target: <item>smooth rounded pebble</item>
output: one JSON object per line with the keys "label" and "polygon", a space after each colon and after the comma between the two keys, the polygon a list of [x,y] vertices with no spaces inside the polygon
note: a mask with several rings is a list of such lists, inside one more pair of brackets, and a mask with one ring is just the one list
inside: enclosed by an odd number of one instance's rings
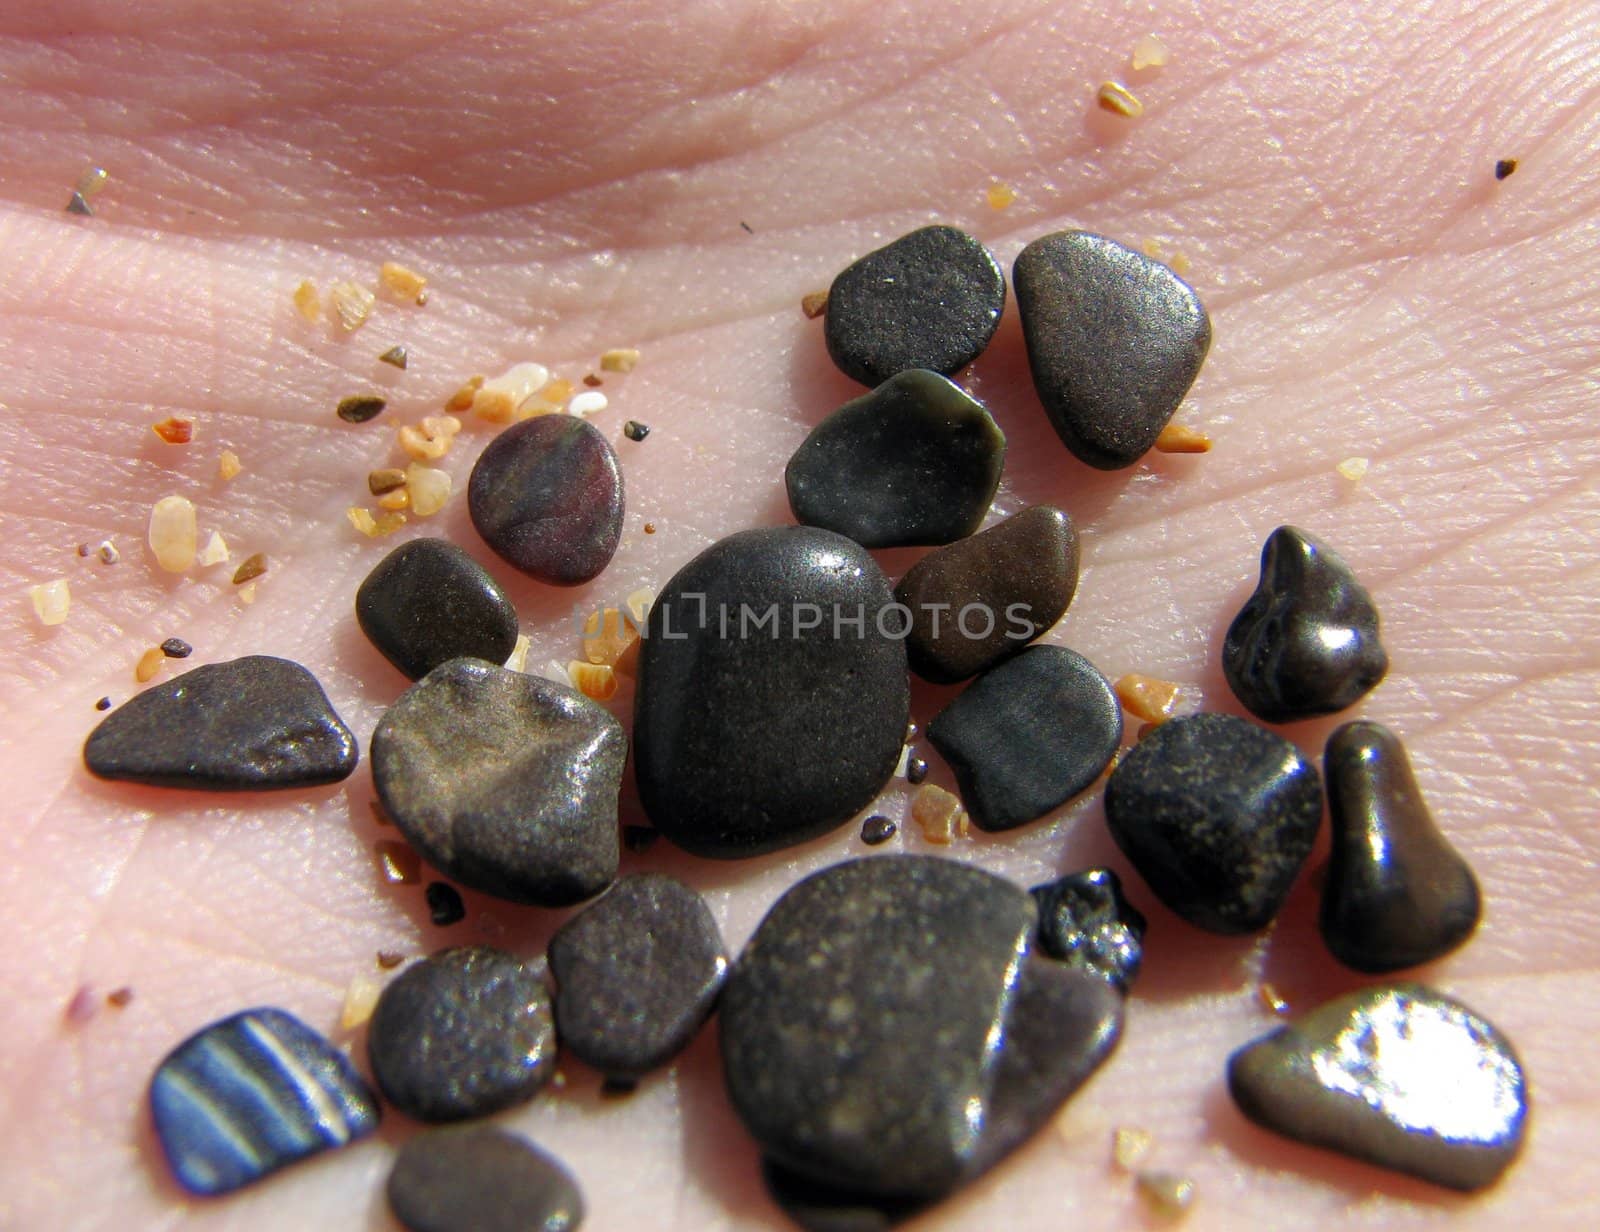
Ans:
{"label": "smooth rounded pebble", "polygon": [[744,531],[716,543],[678,571],[651,607],[640,651],[634,715],[635,769],[642,805],[665,837],[694,854],[724,858],[761,854],[820,836],[847,822],[869,804],[895,771],[909,717],[909,686],[903,641],[885,634],[896,630],[888,582],[867,552],[849,539],[819,529],[796,527]]}
{"label": "smooth rounded pebble", "polygon": [[97,777],[160,786],[216,791],[274,790],[318,786],[342,781],[354,771],[360,754],[354,736],[337,715],[315,677],[299,663],[268,656],[251,656],[197,667],[169,681],[149,687],[106,716],[90,735],[83,750],[86,767]]}
{"label": "smooth rounded pebble", "polygon": [[953,227],[939,225],[921,228],[859,259],[836,276],[828,293],[824,333],[828,353],[842,372],[865,385],[874,386],[905,370],[920,368],[951,376],[973,361],[986,348],[1001,319],[1006,295],[1004,275],[989,251],[973,237]]}
{"label": "smooth rounded pebble", "polygon": [[836,531],[869,548],[949,543],[977,531],[1000,483],[1006,440],[987,409],[935,371],[912,370],[894,376],[869,393],[848,403],[817,425],[792,456],[784,474],[790,505],[798,523]]}
{"label": "smooth rounded pebble", "polygon": [[1289,740],[1229,714],[1200,714],[1171,719],[1126,752],[1109,779],[1105,796],[1106,817],[1114,841],[1165,905],[1190,923],[1218,934],[1244,933],[1263,928],[1277,915],[1313,844],[1322,813],[1322,790],[1316,769]]}
{"label": "smooth rounded pebble", "polygon": [[1454,1189],[1470,1191],[1492,1185],[1515,1159],[1521,1147],[1528,1110],[1527,1079],[1509,1040],[1488,1022],[1457,1001],[1417,984],[1368,988],[1335,999],[1234,1053],[1226,1067],[1230,1093],[1243,1114],[1270,1131]]}
{"label": "smooth rounded pebble", "polygon": [[1281,723],[1337,712],[1355,703],[1382,681],[1389,663],[1379,637],[1379,617],[1375,604],[1343,559],[1320,540],[1291,526],[1275,529],[1263,547],[1259,585],[1231,624],[1224,641],[1221,664],[1231,689],[1248,710],[1266,722]]}
{"label": "smooth rounded pebble", "polygon": [[185,1040],[160,1063],[151,1081],[149,1096],[156,1136],[178,1182],[194,1194],[215,1195],[234,1191],[298,1161],[344,1145],[376,1130],[381,1115],[377,1098],[342,1051],[298,1019],[274,1008],[255,1008],[213,1023]]}
{"label": "smooth rounded pebble", "polygon": [[1110,470],[1133,465],[1152,447],[1197,376],[1212,339],[1209,316],[1193,290],[1162,263],[1104,237],[1078,230],[1045,235],[1023,249],[1013,266],[1013,280],[1034,385],[1052,425],[1067,448],[1089,466]]}
{"label": "smooth rounded pebble", "polygon": [[605,708],[567,686],[474,659],[456,659],[442,665],[404,693],[379,722],[372,739],[372,782],[386,814],[426,861],[462,885],[512,901],[552,907],[569,905],[597,894],[615,878],[619,860],[617,803],[627,744],[622,726]]}
{"label": "smooth rounded pebble", "polygon": [[550,414],[524,421],[503,431],[487,445],[473,468],[468,485],[468,510],[475,528],[492,550],[522,571],[547,584],[570,586],[591,580],[608,565],[620,541],[624,510],[624,488],[619,464],[611,445],[598,430],[581,418],[564,414]]}
{"label": "smooth rounded pebble", "polygon": [[382,991],[368,1028],[368,1054],[372,1072],[383,1095],[402,1112],[421,1121],[438,1122],[485,1116],[529,1099],[548,1078],[555,1062],[556,1040],[550,999],[538,971],[511,955],[483,945],[447,949],[406,969]]}
{"label": "smooth rounded pebble", "polygon": [[396,548],[374,568],[357,590],[355,609],[359,626],[375,647],[406,676],[415,681],[446,661],[465,656],[502,664],[515,648],[519,628],[516,609],[487,571],[460,548],[441,539],[418,539]]}
{"label": "smooth rounded pebble", "polygon": [[1358,971],[1384,973],[1432,961],[1462,945],[1477,927],[1481,908],[1479,886],[1472,870],[1437,827],[1425,803],[1400,739],[1376,722],[1364,721],[1344,725],[1331,733],[1325,749],[1324,766],[1330,809],[1332,844],[1319,921],[1323,939],[1337,959]]}
{"label": "smooth rounded pebble", "polygon": [[410,1139],[398,1152],[385,1189],[392,1214],[410,1232],[575,1232],[584,1218],[584,1203],[578,1184],[560,1160],[523,1138],[493,1125],[447,1127],[425,1131]]}

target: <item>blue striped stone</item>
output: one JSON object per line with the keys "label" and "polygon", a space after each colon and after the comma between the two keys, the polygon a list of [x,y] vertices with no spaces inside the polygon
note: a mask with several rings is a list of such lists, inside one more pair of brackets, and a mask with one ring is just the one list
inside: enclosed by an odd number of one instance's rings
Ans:
{"label": "blue striped stone", "polygon": [[298,1019],[275,1008],[259,1008],[241,1012],[204,1028],[174,1049],[157,1069],[151,1083],[150,1098],[156,1134],[179,1183],[195,1194],[214,1195],[233,1191],[293,1163],[360,1138],[376,1129],[381,1112],[375,1095],[342,1052]]}

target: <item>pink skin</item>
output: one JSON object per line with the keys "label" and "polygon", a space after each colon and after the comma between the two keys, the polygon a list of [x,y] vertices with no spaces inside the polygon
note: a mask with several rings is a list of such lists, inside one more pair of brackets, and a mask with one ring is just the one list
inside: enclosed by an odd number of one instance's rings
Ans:
{"label": "pink skin", "polygon": [[[597,582],[559,594],[510,575],[472,537],[459,491],[489,428],[472,424],[446,462],[459,494],[424,530],[465,543],[510,587],[539,661],[572,658],[571,603],[617,602],[730,530],[787,521],[781,467],[810,425],[852,392],[797,304],[855,255],[934,218],[972,228],[1007,264],[1027,239],[1072,224],[1185,253],[1215,322],[1213,353],[1179,419],[1212,435],[1216,449],[1105,476],[1078,465],[1055,443],[1030,392],[1014,313],[969,377],[1011,439],[1000,514],[1048,498],[1079,518],[1087,558],[1079,598],[1054,633],[1114,677],[1136,670],[1187,683],[1207,706],[1236,711],[1216,665],[1222,631],[1252,584],[1261,541],[1289,521],[1338,546],[1377,595],[1393,669],[1356,710],[1402,732],[1436,815],[1484,880],[1486,923],[1471,946],[1420,974],[1489,1015],[1522,1049],[1536,1104],[1525,1156],[1496,1189],[1469,1200],[1274,1139],[1244,1123],[1222,1090],[1223,1058],[1272,1023],[1256,992],[1265,978],[1297,1009],[1358,984],[1318,947],[1313,870],[1266,937],[1222,942],[1178,923],[1130,873],[1129,893],[1151,916],[1151,948],[1120,1051],[1049,1132],[918,1227],[1142,1227],[1140,1200],[1108,1161],[1114,1125],[1153,1132],[1152,1164],[1197,1180],[1189,1228],[1588,1226],[1600,1002],[1593,970],[1596,576],[1595,288],[1600,285],[1592,7],[1447,2],[1423,16],[1329,4],[1172,6],[1158,19],[1011,2],[993,16],[931,4],[527,5],[359,0],[221,17],[211,4],[7,5],[0,45],[0,354],[5,356],[4,742],[7,794],[0,896],[12,926],[0,1010],[0,1223],[17,1228],[390,1228],[380,1184],[409,1123],[393,1114],[378,1137],[218,1203],[185,1199],[155,1157],[142,1093],[154,1063],[186,1033],[237,1008],[269,1002],[335,1034],[343,991],[379,951],[485,939],[537,956],[558,916],[469,897],[466,924],[433,929],[419,887],[380,883],[366,769],[338,788],[233,799],[97,784],[78,765],[96,697],[128,698],[141,650],[180,634],[202,662],[267,652],[306,662],[363,741],[404,683],[359,636],[350,611],[355,586],[389,546],[354,535],[344,516],[370,469],[394,461],[393,426],[434,412],[462,379],[532,357],[576,380],[605,346],[637,345],[645,358],[594,422],[618,444],[630,494],[623,548]],[[779,1227],[718,1079],[713,1032],[628,1100],[601,1100],[596,1075],[566,1061],[566,1086],[503,1118],[570,1161],[599,1228]],[[697,861],[659,847],[628,866],[670,869],[705,889],[733,945],[799,874],[862,851],[853,825],[803,849],[742,865]],[[1098,790],[1046,823],[947,850],[1029,884],[1095,861],[1128,871],[1105,835]],[[167,492],[187,493],[235,549],[271,557],[253,607],[233,593],[228,566],[165,576],[142,544],[149,506]],[[289,305],[300,279],[373,278],[389,257],[430,275],[426,309],[383,302],[355,337],[302,323]],[[64,627],[38,628],[23,591],[55,575],[72,579],[74,605]],[[1127,79],[1148,107],[1136,123],[1095,111],[1091,92],[1104,77]],[[92,221],[61,212],[73,180],[92,161],[112,170]],[[331,414],[340,397],[369,388],[392,398],[384,418],[353,428]],[[1175,53],[1163,72],[1128,74],[1128,48],[1153,27]],[[83,986],[136,989],[128,1007],[66,1013]],[[196,419],[194,443],[168,447],[148,427],[172,412]],[[111,535],[124,555],[114,568],[76,558],[74,545]],[[412,349],[407,373],[374,362],[396,340]],[[951,690],[921,689],[914,717],[924,723]],[[1332,722],[1288,729],[1314,755]],[[992,179],[1018,190],[1003,213],[983,200]],[[246,467],[230,485],[215,478],[223,446]],[[1359,485],[1333,471],[1352,454],[1372,460]],[[629,416],[655,428],[643,444],[620,439]],[[1509,155],[1521,170],[1496,185],[1492,163]],[[898,817],[907,804],[898,783],[879,806]],[[882,554],[897,575],[916,553]]]}

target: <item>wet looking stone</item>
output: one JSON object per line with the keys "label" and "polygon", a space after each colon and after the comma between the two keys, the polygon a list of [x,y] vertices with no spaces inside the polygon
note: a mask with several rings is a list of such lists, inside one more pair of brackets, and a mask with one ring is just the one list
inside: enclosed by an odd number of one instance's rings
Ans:
{"label": "wet looking stone", "polygon": [[1137,977],[1142,961],[1142,943],[1147,926],[1145,917],[1127,901],[1122,892],[1120,880],[1111,869],[1096,868],[1069,875],[1030,890],[1039,913],[1038,939],[1045,953],[1059,961],[1096,972],[1125,992]]}
{"label": "wet looking stone", "polygon": [[449,659],[466,656],[503,664],[516,645],[518,626],[516,609],[488,573],[461,548],[440,539],[418,539],[398,547],[374,568],[357,591],[355,609],[360,628],[377,649],[406,676],[415,681]]}

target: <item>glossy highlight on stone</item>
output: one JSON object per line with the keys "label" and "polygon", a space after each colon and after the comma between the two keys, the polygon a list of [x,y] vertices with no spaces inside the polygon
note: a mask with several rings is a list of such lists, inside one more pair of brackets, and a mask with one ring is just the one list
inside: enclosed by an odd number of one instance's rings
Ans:
{"label": "glossy highlight on stone", "polygon": [[216,791],[293,789],[339,782],[353,773],[359,756],[355,738],[335,712],[314,676],[298,663],[269,656],[252,656],[197,667],[167,682],[154,685],[110,713],[89,736],[84,749],[85,765],[97,777],[160,786]]}
{"label": "glossy highlight on stone", "polygon": [[981,525],[1001,478],[1006,439],[986,409],[946,378],[927,370],[911,370],[892,377],[869,393],[844,405],[815,428],[788,461],[785,478],[790,505],[797,522],[838,532],[869,548],[950,543],[974,532]]}
{"label": "glossy highlight on stone", "polygon": [[1119,877],[1110,869],[1096,868],[1068,875],[1030,890],[1039,913],[1038,939],[1045,954],[1064,963],[1099,974],[1124,992],[1131,986],[1142,964],[1142,944],[1147,925],[1145,917],[1124,898]]}
{"label": "glossy highlight on stone", "polygon": [[1437,828],[1421,794],[1402,743],[1396,735],[1376,722],[1360,721],[1337,728],[1327,742],[1324,763],[1332,830],[1332,845],[1319,922],[1324,942],[1339,961],[1362,972],[1387,973],[1431,961],[1462,945],[1476,928],[1481,910],[1479,886],[1471,868]]}
{"label": "glossy highlight on stone", "polygon": [[1221,662],[1230,687],[1247,709],[1266,722],[1281,723],[1333,713],[1350,706],[1376,686],[1386,674],[1389,660],[1379,638],[1379,615],[1370,596],[1341,557],[1314,536],[1285,525],[1271,533],[1262,552],[1259,585],[1228,628]]}
{"label": "glossy highlight on stone", "polygon": [[895,599],[913,612],[907,641],[909,667],[920,676],[936,683],[953,683],[988,669],[1017,653],[1056,624],[1068,608],[1078,583],[1079,539],[1068,514],[1047,504],[1029,507],[982,532],[927,554],[906,573],[895,589]]}
{"label": "glossy highlight on stone", "polygon": [[416,681],[441,664],[463,655],[502,664],[515,648],[518,631],[517,611],[492,577],[463,550],[445,540],[417,539],[395,549],[371,571],[356,593],[355,611],[360,628],[376,648],[407,677]]}
{"label": "glossy highlight on stone", "polygon": [[1322,817],[1322,789],[1315,767],[1286,739],[1235,716],[1199,713],[1169,720],[1128,751],[1108,780],[1105,797],[1106,818],[1114,841],[1165,905],[1193,925],[1221,934],[1246,933],[1265,927],[1278,913],[1311,849]]}
{"label": "glossy highlight on stone", "polygon": [[582,1223],[585,1207],[578,1184],[561,1161],[524,1138],[491,1124],[433,1129],[412,1137],[398,1152],[385,1189],[389,1205],[396,1219],[410,1232],[574,1232]]}
{"label": "glossy highlight on stone", "polygon": [[468,510],[477,532],[498,555],[537,580],[554,585],[576,585],[596,577],[610,561],[620,541],[624,509],[623,480],[616,455],[606,438],[584,419],[564,414],[547,414],[512,425],[489,442],[473,468],[468,485]]}
{"label": "glossy highlight on stone", "polygon": [[1358,991],[1334,1000],[1234,1053],[1228,1064],[1228,1087],[1241,1112],[1264,1128],[1306,1144],[1338,1152],[1453,1189],[1472,1191],[1491,1185],[1515,1159],[1522,1141],[1528,1109],[1527,1080],[1510,1042],[1489,1023],[1457,1001],[1419,985],[1401,984]]}
{"label": "glossy highlight on stone", "polygon": [[1041,237],[1023,249],[1013,267],[1013,279],[1035,388],[1057,434],[1072,453],[1088,465],[1108,470],[1131,466],[1151,448],[1194,382],[1212,340],[1210,320],[1194,291],[1165,265],[1102,236],[1069,230]]}
{"label": "glossy highlight on stone", "polygon": [[435,669],[401,696],[377,725],[372,740],[372,781],[385,813],[426,862],[465,886],[512,901],[550,907],[570,905],[598,893],[615,878],[620,855],[616,805],[628,744],[621,724],[603,707],[571,688],[475,659],[455,659]]}
{"label": "glossy highlight on stone", "polygon": [[486,946],[468,946],[444,950],[406,969],[381,993],[368,1028],[368,1057],[382,1094],[401,1111],[421,1121],[440,1122],[485,1116],[528,1099],[547,1080],[554,1065],[556,1041],[550,998],[538,971],[512,955]]}
{"label": "glossy highlight on stone", "polygon": [[922,228],[860,258],[834,278],[826,300],[825,339],[828,352],[842,372],[865,385],[876,386],[900,372],[920,368],[952,376],[983,352],[998,326],[1005,305],[1005,277],[990,253],[976,239],[954,227],[938,225]]}
{"label": "glossy highlight on stone", "polygon": [[318,1033],[281,1009],[259,1008],[235,1014],[209,1026],[184,1041],[161,1062],[152,1079],[149,1095],[156,1136],[177,1180],[190,1192],[209,1196],[230,1192],[300,1160],[346,1144],[375,1130],[381,1117],[377,1098],[344,1054]]}
{"label": "glossy highlight on stone", "polygon": [[896,630],[888,581],[864,549],[846,538],[815,528],[795,527],[742,531],[708,548],[674,575],[651,607],[639,655],[634,717],[635,770],[642,804],[651,821],[671,841],[695,854],[730,859],[772,851],[820,836],[850,820],[871,802],[896,769],[909,716],[909,686],[903,642],[882,632]]}
{"label": "glossy highlight on stone", "polygon": [[955,773],[963,801],[974,823],[986,831],[1007,830],[1038,819],[1090,787],[1113,759],[1122,738],[1122,710],[1111,686],[1086,658],[1062,646],[1032,646],[981,676],[932,720],[927,734]]}

